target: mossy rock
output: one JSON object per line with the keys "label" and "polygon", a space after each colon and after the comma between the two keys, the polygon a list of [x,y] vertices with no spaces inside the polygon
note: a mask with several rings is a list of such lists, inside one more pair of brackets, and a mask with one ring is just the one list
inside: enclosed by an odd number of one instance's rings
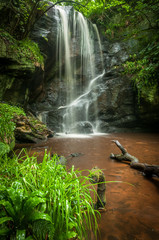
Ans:
{"label": "mossy rock", "polygon": [[36,143],[47,140],[47,138],[53,137],[54,136],[54,132],[48,129],[46,125],[42,122],[37,119],[36,117],[31,114],[28,116],[15,116],[14,121],[16,123],[16,127],[15,134],[16,141],[26,143]]}

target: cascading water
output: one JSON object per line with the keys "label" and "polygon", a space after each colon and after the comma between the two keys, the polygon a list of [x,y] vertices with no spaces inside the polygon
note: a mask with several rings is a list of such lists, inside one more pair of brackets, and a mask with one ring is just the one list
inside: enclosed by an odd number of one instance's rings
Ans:
{"label": "cascading water", "polygon": [[[98,124],[97,102],[98,92],[98,85],[104,74],[103,60],[99,35],[97,27],[84,18],[82,14],[73,10],[73,8],[67,7],[65,8],[57,6],[56,9],[56,14],[60,17],[58,22],[57,45],[56,61],[58,64],[58,70],[57,77],[60,81],[65,83],[65,90],[66,94],[64,103],[58,108],[62,115],[61,132],[68,133],[92,133],[98,130],[97,128]],[[98,48],[98,67],[100,64],[100,73],[97,67],[96,52]],[[91,114],[89,113],[91,108]]]}

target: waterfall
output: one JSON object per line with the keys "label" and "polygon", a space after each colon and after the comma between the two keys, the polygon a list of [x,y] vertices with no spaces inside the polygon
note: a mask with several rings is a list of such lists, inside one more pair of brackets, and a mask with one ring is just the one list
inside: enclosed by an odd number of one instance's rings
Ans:
{"label": "waterfall", "polygon": [[[81,13],[74,11],[72,7],[65,7],[56,6],[56,15],[58,16],[57,25],[58,33],[57,31],[56,56],[56,61],[58,64],[58,69],[56,78],[65,85],[65,101],[60,103],[58,109],[62,114],[61,132],[66,133],[92,133],[98,131],[97,127],[98,125],[98,105],[97,101],[98,93],[98,86],[104,74],[103,59],[100,39],[97,27],[87,20]],[[97,59],[96,52],[98,52],[98,65],[97,63]],[[100,66],[100,71],[97,65]]]}

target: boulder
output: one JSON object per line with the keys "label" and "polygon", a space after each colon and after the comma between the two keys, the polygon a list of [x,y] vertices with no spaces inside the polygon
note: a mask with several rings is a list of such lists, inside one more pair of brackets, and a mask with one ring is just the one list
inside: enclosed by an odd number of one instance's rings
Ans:
{"label": "boulder", "polygon": [[71,128],[69,133],[76,133],[85,134],[89,134],[93,133],[93,127],[91,123],[87,121],[84,121],[80,122],[75,123],[75,125]]}

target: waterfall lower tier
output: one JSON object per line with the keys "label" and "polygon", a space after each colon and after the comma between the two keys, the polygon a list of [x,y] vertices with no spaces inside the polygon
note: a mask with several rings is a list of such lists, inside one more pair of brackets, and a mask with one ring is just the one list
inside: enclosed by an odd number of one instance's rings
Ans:
{"label": "waterfall lower tier", "polygon": [[[98,131],[98,117],[97,110],[98,106],[97,101],[98,94],[100,90],[100,83],[105,72],[103,68],[103,60],[101,48],[101,44],[97,27],[83,17],[81,13],[75,11],[69,7],[64,8],[58,6],[56,9],[57,23],[58,27],[56,47],[57,50],[56,55],[56,62],[58,66],[58,70],[55,78],[58,79],[65,88],[65,98],[61,97],[61,101],[58,108],[62,117],[62,120],[60,124],[60,132],[69,133],[92,133]],[[98,51],[98,64],[96,55]],[[61,95],[64,93],[62,88]],[[98,66],[100,65],[100,72]]]}

